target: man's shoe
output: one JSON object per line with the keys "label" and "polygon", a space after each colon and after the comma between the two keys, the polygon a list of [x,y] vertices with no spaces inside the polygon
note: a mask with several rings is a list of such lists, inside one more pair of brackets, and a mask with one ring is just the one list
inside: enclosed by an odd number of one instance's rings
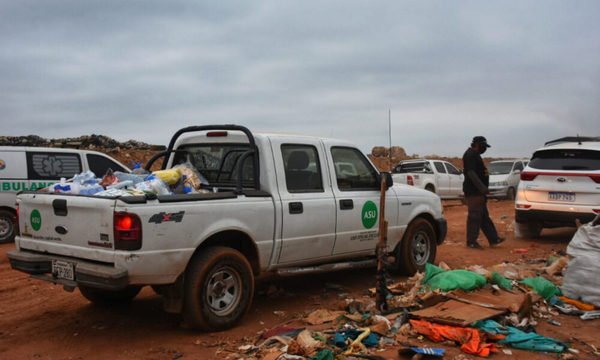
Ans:
{"label": "man's shoe", "polygon": [[483,249],[483,248],[479,243],[475,242],[473,243],[469,243],[468,242],[467,247],[475,249]]}
{"label": "man's shoe", "polygon": [[495,240],[495,241],[490,243],[490,246],[496,246],[505,241],[506,239],[507,238],[500,237]]}

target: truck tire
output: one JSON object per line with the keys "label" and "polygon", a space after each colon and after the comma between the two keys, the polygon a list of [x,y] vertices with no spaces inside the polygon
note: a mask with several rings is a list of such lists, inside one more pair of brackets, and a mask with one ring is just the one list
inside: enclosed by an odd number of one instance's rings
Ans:
{"label": "truck tire", "polygon": [[432,184],[428,184],[425,186],[425,190],[429,191],[433,193],[436,193],[435,188]]}
{"label": "truck tire", "polygon": [[243,254],[232,248],[218,246],[208,248],[193,257],[186,272],[184,287],[184,298],[183,313],[184,321],[193,328],[210,331],[217,331],[230,328],[241,319],[251,305],[254,291],[254,278],[251,266]]}
{"label": "truck tire", "polygon": [[514,222],[514,231],[515,237],[522,238],[535,238],[540,236],[542,229],[542,224],[538,223],[520,223]]}
{"label": "truck tire", "polygon": [[80,293],[88,300],[96,305],[105,306],[123,304],[131,301],[140,292],[141,288],[140,286],[128,286],[127,288],[120,290],[108,290],[79,286]]}
{"label": "truck tire", "polygon": [[15,225],[13,221],[15,215],[11,211],[5,210],[0,210],[0,244],[13,242],[15,237]]}
{"label": "truck tire", "polygon": [[507,191],[506,199],[509,200],[514,200],[515,198],[515,188],[513,187],[509,187]]}
{"label": "truck tire", "polygon": [[396,262],[395,267],[405,274],[412,275],[418,271],[424,271],[426,263],[431,263],[435,260],[437,247],[435,232],[431,223],[425,219],[421,218],[417,218],[410,224],[396,252]]}

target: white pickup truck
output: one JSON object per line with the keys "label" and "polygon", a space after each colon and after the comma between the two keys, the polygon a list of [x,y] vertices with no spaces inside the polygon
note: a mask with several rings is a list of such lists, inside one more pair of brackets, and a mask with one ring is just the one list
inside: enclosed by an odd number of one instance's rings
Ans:
{"label": "white pickup truck", "polygon": [[[227,329],[240,319],[250,306],[254,290],[254,276],[266,272],[286,275],[373,266],[377,239],[381,175],[391,184],[391,176],[379,173],[364,154],[348,142],[314,137],[251,133],[247,128],[234,125],[209,125],[183,128],[172,137],[161,166],[165,169],[189,160],[210,183],[210,193],[196,194],[101,197],[24,191],[18,195],[20,235],[16,237],[16,249],[7,252],[12,268],[28,273],[35,278],[63,285],[65,290],[72,291],[78,286],[81,294],[94,303],[112,303],[132,300],[143,286],[150,285],[163,297],[166,311],[180,313],[191,327],[212,330]],[[387,250],[394,259],[393,268],[411,273],[434,261],[437,247],[445,238],[447,227],[439,197],[429,192],[409,186],[395,185],[387,187],[385,217],[389,224]]]}
{"label": "white pickup truck", "polygon": [[437,194],[443,199],[459,198],[463,196],[463,192],[462,188],[464,176],[460,170],[450,163],[445,161],[439,160],[416,159],[402,161],[392,169],[392,175],[394,183],[408,184]]}

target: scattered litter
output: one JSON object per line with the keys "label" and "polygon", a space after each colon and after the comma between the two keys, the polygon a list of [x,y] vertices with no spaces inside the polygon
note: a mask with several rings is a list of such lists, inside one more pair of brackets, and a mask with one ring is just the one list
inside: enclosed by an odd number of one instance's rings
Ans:
{"label": "scattered litter", "polygon": [[285,311],[280,311],[276,310],[272,312],[274,313],[272,314],[278,315],[276,316],[284,317],[286,315]]}
{"label": "scattered litter", "polygon": [[323,309],[319,309],[311,313],[307,316],[305,320],[308,324],[315,325],[322,324],[333,321],[346,312],[342,311],[331,311]]}
{"label": "scattered litter", "polygon": [[513,355],[512,351],[508,349],[502,349],[502,352],[507,355]]}
{"label": "scattered litter", "polygon": [[437,266],[427,263],[426,266],[426,275],[422,282],[424,285],[428,285],[434,290],[439,289],[443,291],[448,291],[458,289],[469,291],[482,286],[486,284],[487,282],[486,278],[479,274],[469,271],[460,269],[456,270],[445,271]]}
{"label": "scattered litter", "polygon": [[561,326],[562,324],[558,321],[551,319],[549,319],[548,322],[553,325],[557,326]]}
{"label": "scattered litter", "polygon": [[487,320],[473,324],[474,327],[488,333],[496,335],[500,334],[507,335],[504,339],[499,341],[500,344],[507,344],[515,348],[520,349],[534,351],[562,353],[569,346],[558,340],[542,336],[532,332],[526,333],[514,327],[507,326],[503,326],[492,320]]}
{"label": "scattered litter", "polygon": [[443,357],[445,352],[445,349],[437,348],[430,348],[422,347],[424,348],[412,347],[407,347],[399,349],[399,354],[414,354],[425,355],[431,357]]}
{"label": "scattered litter", "polygon": [[514,249],[513,248],[512,253],[526,253],[530,250],[527,248],[516,248],[518,249]]}
{"label": "scattered litter", "polygon": [[495,352],[497,349],[494,344],[484,342],[479,330],[465,327],[454,327],[432,323],[422,320],[410,320],[410,323],[417,332],[426,336],[433,341],[440,342],[446,339],[452,340],[461,344],[461,350],[466,353],[479,356],[486,357],[492,352]]}
{"label": "scattered litter", "polygon": [[589,320],[596,319],[600,318],[600,310],[595,310],[597,311],[588,311],[584,313],[579,317],[583,320]]}
{"label": "scattered litter", "polygon": [[502,310],[487,308],[476,305],[470,304],[455,300],[449,300],[422,310],[412,312],[411,315],[437,323],[458,326],[466,326],[476,321],[487,319],[500,315],[506,312],[506,310]]}

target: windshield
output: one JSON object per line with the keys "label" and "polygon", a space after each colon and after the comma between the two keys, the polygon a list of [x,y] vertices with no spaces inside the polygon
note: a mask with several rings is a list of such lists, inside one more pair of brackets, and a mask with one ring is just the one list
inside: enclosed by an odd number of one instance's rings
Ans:
{"label": "windshield", "polygon": [[514,162],[492,162],[488,164],[488,170],[490,175],[509,174],[512,169],[513,163]]}
{"label": "windshield", "polygon": [[529,163],[529,167],[537,169],[552,170],[600,170],[600,151],[573,149],[553,149],[551,150],[541,150],[534,153],[532,158]]}
{"label": "windshield", "polygon": [[[178,164],[189,160],[204,177],[209,181],[211,185],[237,185],[239,162],[240,157],[250,149],[248,144],[243,144],[219,143],[217,144],[194,144],[182,146],[179,150],[185,150],[185,152],[177,152],[175,159],[174,164]],[[253,165],[252,156],[250,156],[243,162],[243,170],[242,177],[244,186],[253,186]]]}

